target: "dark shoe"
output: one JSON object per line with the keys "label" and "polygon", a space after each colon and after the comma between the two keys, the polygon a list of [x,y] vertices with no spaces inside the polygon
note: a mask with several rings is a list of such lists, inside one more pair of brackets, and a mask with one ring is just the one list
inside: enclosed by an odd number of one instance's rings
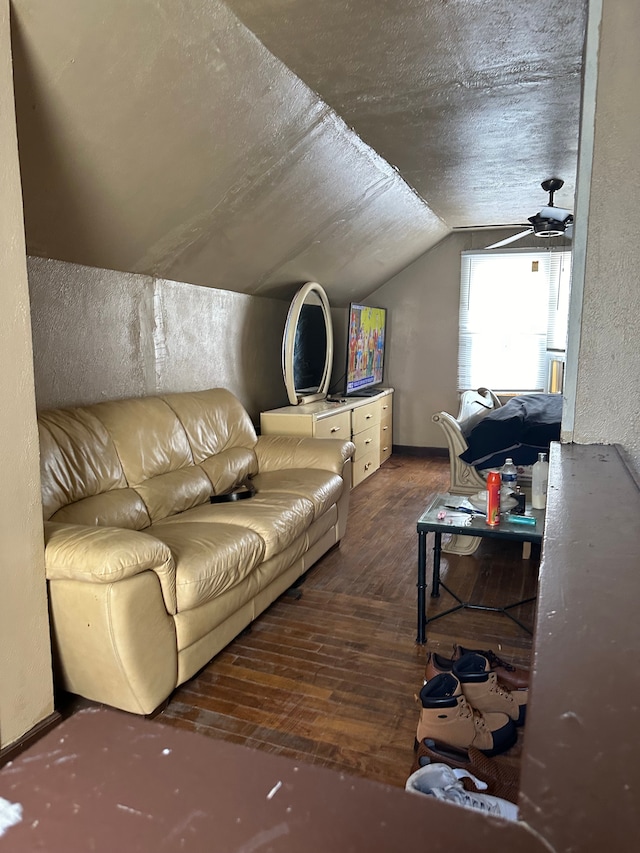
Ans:
{"label": "dark shoe", "polygon": [[458,678],[453,674],[444,673],[437,676],[425,684],[420,693],[422,708],[416,734],[416,749],[425,737],[466,749],[473,745],[489,756],[506,751],[513,746],[517,739],[517,733],[513,722],[505,712],[495,712],[483,713],[471,707],[464,695]]}
{"label": "dark shoe", "polygon": [[455,644],[453,657],[449,659],[434,653],[428,653],[425,671],[425,677],[426,681],[438,674],[452,671],[454,662],[467,653],[472,652],[483,655],[489,662],[491,670],[495,672],[499,680],[507,687],[512,690],[525,689],[529,687],[529,672],[521,668],[517,668],[499,657],[491,650],[471,650]]}
{"label": "dark shoe", "polygon": [[463,694],[470,705],[485,715],[492,713],[504,713],[518,726],[523,725],[525,720],[528,697],[528,690],[510,690],[498,682],[496,673],[490,669],[489,661],[484,655],[469,651],[453,664],[453,673],[460,682]]}
{"label": "dark shoe", "polygon": [[[429,763],[445,763],[451,767],[465,770],[472,774],[487,785],[486,793],[508,800],[513,803],[517,804],[519,791],[519,771],[514,767],[502,763],[498,760],[490,758],[475,747],[471,746],[468,750],[458,749],[445,744],[437,743],[432,739],[425,738],[419,744],[414,763],[411,769],[412,773]],[[469,779],[463,779],[463,784],[467,790],[474,790]]]}

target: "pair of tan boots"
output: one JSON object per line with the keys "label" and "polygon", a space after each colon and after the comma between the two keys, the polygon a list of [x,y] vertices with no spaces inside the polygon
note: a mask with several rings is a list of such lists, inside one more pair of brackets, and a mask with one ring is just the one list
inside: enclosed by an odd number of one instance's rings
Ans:
{"label": "pair of tan boots", "polygon": [[416,739],[418,745],[426,738],[463,749],[475,747],[488,756],[497,755],[511,748],[517,740],[517,726],[524,725],[528,695],[528,689],[510,690],[500,682],[487,657],[471,650],[454,661],[450,672],[440,672],[426,682],[420,693],[421,710]]}

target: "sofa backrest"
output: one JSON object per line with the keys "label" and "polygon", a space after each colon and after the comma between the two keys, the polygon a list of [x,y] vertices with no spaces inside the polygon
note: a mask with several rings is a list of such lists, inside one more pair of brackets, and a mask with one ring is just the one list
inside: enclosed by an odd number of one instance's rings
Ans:
{"label": "sofa backrest", "polygon": [[143,529],[153,522],[206,502],[211,495],[227,491],[258,470],[254,449],[257,437],[248,415],[238,400],[223,388],[208,391],[105,402],[86,407],[45,412],[40,415],[42,496],[45,520]]}
{"label": "sofa backrest", "polygon": [[213,486],[214,494],[223,494],[258,470],[256,457],[253,450],[257,441],[255,430],[247,412],[239,401],[227,389],[212,389],[200,392],[167,395],[162,398],[173,410],[183,426],[192,452],[194,463],[204,470]]}
{"label": "sofa backrest", "polygon": [[144,503],[138,494],[128,486],[115,446],[104,425],[93,415],[84,409],[64,409],[44,412],[38,417],[40,441],[41,487],[44,519],[70,523],[106,525],[142,529],[151,523]]}

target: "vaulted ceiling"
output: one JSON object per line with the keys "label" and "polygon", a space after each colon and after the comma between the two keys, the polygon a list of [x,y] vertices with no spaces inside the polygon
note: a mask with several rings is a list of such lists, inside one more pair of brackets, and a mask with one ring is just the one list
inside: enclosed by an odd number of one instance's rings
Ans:
{"label": "vaulted ceiling", "polygon": [[456,228],[523,224],[547,202],[539,182],[555,175],[565,180],[555,204],[572,208],[576,174],[583,45],[587,0],[521,2],[504,0],[193,0],[188,4],[167,0],[55,0],[12,0],[14,73],[28,253],[259,295],[289,297],[301,282],[319,280],[336,306],[365,296]]}

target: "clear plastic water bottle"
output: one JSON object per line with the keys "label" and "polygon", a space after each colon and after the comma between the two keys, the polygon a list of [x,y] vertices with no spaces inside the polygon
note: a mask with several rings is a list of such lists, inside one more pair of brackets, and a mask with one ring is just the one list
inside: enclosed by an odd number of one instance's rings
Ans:
{"label": "clear plastic water bottle", "polygon": [[538,460],[534,465],[532,471],[532,507],[536,509],[544,509],[546,505],[548,478],[548,465],[546,453],[538,453]]}
{"label": "clear plastic water bottle", "polygon": [[515,492],[517,481],[517,469],[513,462],[512,458],[507,458],[501,469],[503,492],[507,494]]}

